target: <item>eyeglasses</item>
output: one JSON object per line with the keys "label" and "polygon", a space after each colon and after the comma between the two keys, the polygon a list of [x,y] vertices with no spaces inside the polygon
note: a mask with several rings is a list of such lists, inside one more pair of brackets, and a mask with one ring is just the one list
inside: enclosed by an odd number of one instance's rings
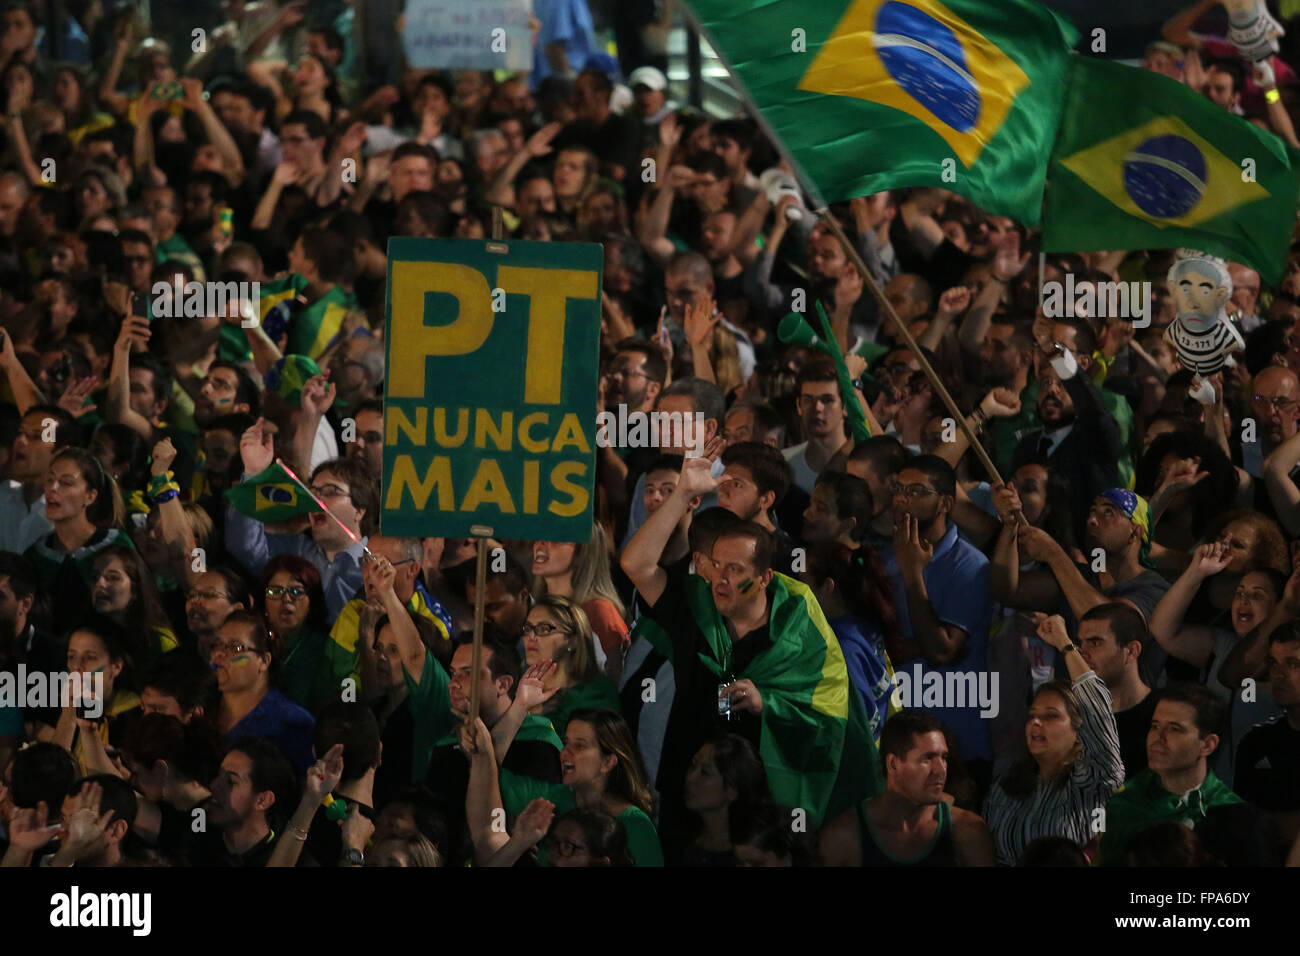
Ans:
{"label": "eyeglasses", "polygon": [[309,594],[305,588],[294,586],[290,587],[274,586],[266,587],[265,593],[267,598],[282,598],[287,597],[294,601],[298,601]]}
{"label": "eyeglasses", "polygon": [[640,370],[628,368],[621,368],[612,370],[607,373],[607,377],[611,379],[640,377],[647,378],[648,376],[646,372]]}
{"label": "eyeglasses", "polygon": [[312,487],[310,490],[316,497],[324,499],[330,499],[342,497],[350,495],[350,491],[337,485],[331,484]]}
{"label": "eyeglasses", "polygon": [[548,847],[554,850],[558,856],[567,859],[579,852],[587,852],[588,848],[584,845],[575,843],[566,840],[552,839],[547,842]]}
{"label": "eyeglasses", "polygon": [[561,628],[549,622],[543,622],[536,624],[529,622],[525,622],[520,629],[520,636],[525,637],[531,634],[535,634],[539,637],[545,637],[557,632],[563,632]]}
{"label": "eyeglasses", "polygon": [[231,642],[216,642],[211,645],[209,652],[209,657],[215,656],[219,653],[225,653],[232,656],[248,652],[259,654],[265,653],[254,646],[236,641]]}
{"label": "eyeglasses", "polygon": [[221,592],[209,591],[191,590],[187,596],[187,602],[192,601],[196,599],[204,601],[208,601],[223,600],[227,599],[227,595]]}
{"label": "eyeglasses", "polygon": [[931,495],[937,495],[940,493],[935,490],[919,485],[904,486],[895,482],[891,482],[887,487],[891,496],[905,495],[909,498],[916,498]]}
{"label": "eyeglasses", "polygon": [[1280,412],[1284,412],[1295,407],[1297,403],[1296,399],[1279,396],[1273,397],[1258,394],[1254,396],[1254,401],[1260,405],[1270,406],[1274,409]]}

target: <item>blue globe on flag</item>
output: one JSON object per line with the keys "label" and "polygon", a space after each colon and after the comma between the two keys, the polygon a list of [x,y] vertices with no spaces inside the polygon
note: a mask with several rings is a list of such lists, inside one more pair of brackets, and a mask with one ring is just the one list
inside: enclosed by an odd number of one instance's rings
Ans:
{"label": "blue globe on flag", "polygon": [[1138,208],[1148,215],[1157,218],[1175,218],[1190,212],[1201,200],[1206,188],[1207,162],[1200,149],[1190,140],[1174,134],[1167,134],[1146,139],[1124,157],[1123,180],[1126,193]]}
{"label": "blue globe on flag", "polygon": [[970,72],[966,54],[958,38],[949,27],[922,10],[897,0],[889,0],[880,9],[874,26],[873,41],[877,52],[887,71],[903,90],[945,124],[960,132],[968,132],[978,124],[983,99],[976,82]]}

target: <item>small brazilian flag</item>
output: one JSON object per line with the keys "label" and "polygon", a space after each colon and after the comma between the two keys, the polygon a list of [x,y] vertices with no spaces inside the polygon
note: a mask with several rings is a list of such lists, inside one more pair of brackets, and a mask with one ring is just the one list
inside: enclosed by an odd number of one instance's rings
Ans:
{"label": "small brazilian flag", "polygon": [[226,491],[225,498],[240,513],[266,523],[279,523],[304,514],[321,510],[312,497],[294,482],[278,463],[273,463],[270,467]]}
{"label": "small brazilian flag", "polygon": [[1039,222],[1047,162],[1057,130],[1069,55],[1078,31],[1056,14],[1033,0],[694,0],[691,5],[715,49],[745,86],[766,121],[825,200],[834,202],[902,186],[934,186],[958,192],[985,209],[1033,225]]}
{"label": "small brazilian flag", "polygon": [[1253,266],[1267,282],[1281,281],[1300,196],[1300,152],[1289,148],[1280,138],[1232,114],[1172,79],[1130,66],[1078,56],[1073,59],[1060,136],[1053,157],[1046,194],[1043,248],[1048,252],[1193,247]]}

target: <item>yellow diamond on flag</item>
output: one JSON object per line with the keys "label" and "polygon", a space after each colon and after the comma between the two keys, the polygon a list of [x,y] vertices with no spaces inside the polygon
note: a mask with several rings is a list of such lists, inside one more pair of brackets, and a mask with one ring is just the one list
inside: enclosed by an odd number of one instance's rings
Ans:
{"label": "yellow diamond on flag", "polygon": [[862,99],[902,111],[923,122],[944,139],[964,165],[969,169],[1005,122],[1018,95],[1029,85],[1029,78],[1019,66],[976,29],[937,0],[854,0],[799,82],[800,90]]}
{"label": "yellow diamond on flag", "polygon": [[1158,226],[1195,227],[1234,208],[1270,197],[1270,192],[1257,182],[1243,182],[1243,167],[1219,151],[1176,116],[1162,116],[1063,158],[1060,163],[1124,212]]}

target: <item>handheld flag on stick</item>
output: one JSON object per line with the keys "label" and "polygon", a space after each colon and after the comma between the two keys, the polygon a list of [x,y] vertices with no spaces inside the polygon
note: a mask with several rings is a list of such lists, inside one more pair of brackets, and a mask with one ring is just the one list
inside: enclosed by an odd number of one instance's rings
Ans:
{"label": "handheld flag on stick", "polygon": [[871,437],[871,432],[847,367],[845,358],[834,335],[830,322],[820,302],[816,302],[816,307],[822,323],[824,338],[817,337],[798,313],[791,313],[783,318],[778,328],[778,337],[784,342],[809,346],[823,351],[833,360],[848,413],[850,429],[855,444]]}
{"label": "handheld flag on stick", "polygon": [[[289,467],[281,459],[276,458],[274,464],[278,466],[301,488],[305,491],[321,510],[333,520],[352,541],[361,544],[360,538],[339,519],[333,513]],[[375,555],[366,547],[362,544],[365,555],[373,560]]]}
{"label": "handheld flag on stick", "polygon": [[319,510],[320,504],[308,493],[304,496],[291,474],[276,461],[260,473],[226,491],[225,499],[240,513],[265,523],[283,522]]}

